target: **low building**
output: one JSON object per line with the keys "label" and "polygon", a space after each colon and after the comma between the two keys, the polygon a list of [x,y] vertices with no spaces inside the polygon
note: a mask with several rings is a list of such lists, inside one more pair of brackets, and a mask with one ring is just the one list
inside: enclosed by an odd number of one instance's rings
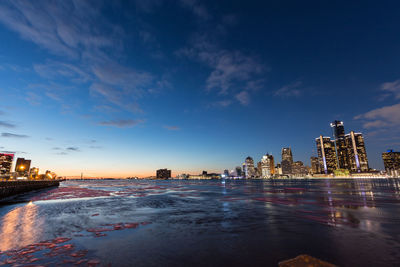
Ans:
{"label": "low building", "polygon": [[392,150],[387,150],[386,152],[382,153],[382,157],[384,164],[385,169],[388,176],[393,177],[400,177],[400,152],[395,152]]}
{"label": "low building", "polygon": [[17,176],[24,177],[28,177],[30,169],[31,161],[32,160],[27,160],[24,158],[18,158],[16,162],[15,171],[17,174]]}
{"label": "low building", "polygon": [[166,169],[160,169],[156,171],[156,175],[157,179],[166,179],[171,178],[171,170],[169,170],[165,168]]}

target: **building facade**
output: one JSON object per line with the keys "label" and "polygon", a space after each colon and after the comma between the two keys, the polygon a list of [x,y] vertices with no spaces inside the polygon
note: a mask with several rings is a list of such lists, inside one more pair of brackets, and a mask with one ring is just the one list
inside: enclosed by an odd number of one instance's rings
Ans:
{"label": "building facade", "polygon": [[239,166],[238,165],[235,169],[236,177],[243,177],[243,171],[241,167]]}
{"label": "building facade", "polygon": [[318,159],[318,157],[312,157],[310,158],[311,166],[311,173],[314,174],[320,174],[321,172],[321,167],[320,163]]}
{"label": "building facade", "polygon": [[335,148],[336,158],[336,165],[337,165],[339,169],[347,169],[349,168],[348,163],[348,154],[345,137],[345,131],[343,122],[335,120],[335,121],[330,124],[332,130]]}
{"label": "building facade", "polygon": [[254,178],[256,174],[255,172],[254,161],[252,157],[248,156],[243,164],[243,170],[245,178]]}
{"label": "building facade", "polygon": [[6,179],[10,178],[12,163],[14,158],[14,154],[10,154],[0,153],[0,179],[2,178],[6,178]]}
{"label": "building facade", "polygon": [[275,168],[274,159],[272,155],[267,154],[263,156],[261,160],[261,177],[264,178],[270,178],[274,176],[275,174]]}
{"label": "building facade", "polygon": [[156,177],[159,179],[166,179],[171,178],[171,170],[165,169],[160,169],[156,171]]}
{"label": "building facade", "polygon": [[385,169],[388,175],[392,177],[396,177],[396,178],[400,177],[400,152],[394,152],[393,150],[389,150],[383,153],[382,152],[382,157],[384,164]]}
{"label": "building facade", "polygon": [[303,177],[307,175],[308,175],[308,170],[306,166],[305,167],[302,161],[297,161],[293,163],[292,168],[292,175],[296,177]]}
{"label": "building facade", "polygon": [[27,160],[24,158],[17,158],[15,169],[15,173],[16,172],[18,176],[28,177],[30,169],[31,161],[32,160]]}
{"label": "building facade", "polygon": [[282,156],[281,166],[283,175],[288,175],[292,174],[293,157],[292,153],[291,148],[282,148],[281,156]]}
{"label": "building facade", "polygon": [[332,141],[330,137],[325,137],[321,136],[315,139],[317,148],[319,164],[321,167],[321,173],[328,174],[333,173],[333,171],[337,169],[337,160],[335,150],[335,145],[333,141]]}
{"label": "building facade", "polygon": [[348,169],[352,172],[368,172],[369,166],[366,152],[364,139],[362,134],[351,131],[350,133],[345,135],[348,159]]}

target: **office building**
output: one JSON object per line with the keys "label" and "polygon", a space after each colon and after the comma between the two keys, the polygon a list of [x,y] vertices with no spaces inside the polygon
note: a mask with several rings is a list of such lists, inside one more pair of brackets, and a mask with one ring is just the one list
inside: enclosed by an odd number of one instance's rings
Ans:
{"label": "office building", "polygon": [[229,171],[230,170],[225,169],[224,172],[224,177],[229,177],[230,176]]}
{"label": "office building", "polygon": [[261,160],[261,177],[264,178],[270,178],[274,176],[275,172],[275,168],[274,159],[272,155],[267,154],[263,156]]}
{"label": "office building", "polygon": [[39,177],[39,168],[34,167],[30,169],[29,174],[29,178],[32,179],[38,179]]}
{"label": "office building", "polygon": [[394,152],[393,150],[389,150],[386,152],[382,153],[382,157],[384,164],[385,169],[388,175],[392,177],[396,177],[396,178],[400,177],[400,152]]}
{"label": "office building", "polygon": [[23,158],[17,158],[15,169],[15,171],[19,177],[20,176],[27,177],[29,173],[31,162],[31,160],[27,160]]}
{"label": "office building", "polygon": [[318,157],[312,157],[310,158],[311,164],[311,173],[313,174],[317,174],[321,173],[321,167],[319,162]]}
{"label": "office building", "polygon": [[351,131],[350,133],[345,135],[346,144],[347,148],[348,162],[348,169],[352,172],[369,172],[369,166],[366,152],[364,139],[362,134]]}
{"label": "office building", "polygon": [[334,141],[332,141],[330,137],[323,137],[322,135],[314,140],[316,141],[318,155],[319,163],[322,169],[321,172],[327,174],[333,173],[333,171],[337,169],[337,164]]}
{"label": "office building", "polygon": [[282,148],[282,162],[281,160],[282,174],[285,175],[289,175],[292,173],[293,157],[292,153],[291,148]]}
{"label": "office building", "polygon": [[292,175],[298,177],[303,177],[307,175],[308,175],[308,171],[306,165],[305,167],[302,161],[297,161],[293,163],[292,168]]}
{"label": "office building", "polygon": [[14,156],[14,154],[10,154],[0,153],[0,178],[7,178],[7,180],[10,176],[11,169]]}
{"label": "office building", "polygon": [[156,171],[156,177],[159,179],[166,179],[171,178],[171,170],[165,169],[160,169]]}
{"label": "office building", "polygon": [[275,167],[275,175],[282,175],[282,169],[281,164],[278,163]]}
{"label": "office building", "polygon": [[256,172],[256,176],[258,177],[262,177],[262,164],[260,160],[257,164]]}
{"label": "office building", "polygon": [[235,169],[236,175],[236,177],[242,177],[243,176],[243,172],[241,167],[239,166],[238,165]]}
{"label": "office building", "polygon": [[330,124],[332,130],[335,148],[336,160],[336,165],[337,165],[339,169],[348,169],[348,153],[345,138],[345,134],[344,125],[342,121],[338,121],[336,120]]}
{"label": "office building", "polygon": [[254,178],[255,176],[255,174],[254,161],[250,156],[246,158],[244,163],[243,164],[243,170],[245,178]]}

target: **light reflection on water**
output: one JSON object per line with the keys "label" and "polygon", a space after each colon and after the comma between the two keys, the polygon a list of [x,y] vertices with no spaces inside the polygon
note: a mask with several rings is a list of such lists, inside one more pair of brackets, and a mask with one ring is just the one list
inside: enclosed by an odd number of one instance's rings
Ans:
{"label": "light reflection on water", "polygon": [[0,235],[0,251],[5,251],[21,247],[37,242],[37,237],[40,236],[42,229],[40,220],[37,215],[38,206],[30,202],[27,204],[16,208],[10,211],[3,216],[2,221]]}
{"label": "light reflection on water", "polygon": [[[39,194],[26,196],[25,200],[34,202],[28,204],[2,207],[0,213],[0,247],[1,251],[20,248],[33,243],[63,236],[71,239],[98,257],[102,262],[120,266],[196,266],[203,265],[262,266],[275,265],[280,261],[305,253],[342,266],[370,265],[391,266],[400,260],[400,189],[398,180],[359,180],[327,180],[225,181],[140,181],[67,181],[58,188]],[[151,222],[135,229],[123,226],[136,222]],[[101,229],[105,227],[115,227],[118,231],[97,232],[89,229]]]}

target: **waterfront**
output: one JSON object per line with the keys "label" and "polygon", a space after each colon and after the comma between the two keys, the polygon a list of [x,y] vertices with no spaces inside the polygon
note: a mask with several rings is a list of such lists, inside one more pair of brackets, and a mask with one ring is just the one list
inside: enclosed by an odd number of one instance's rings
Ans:
{"label": "waterfront", "polygon": [[276,266],[279,262],[305,253],[340,266],[395,266],[400,260],[400,182],[395,179],[366,179],[342,180],[316,179],[312,180],[227,180],[224,184],[221,180],[197,181],[175,180],[125,180],[69,181],[61,183],[60,187],[19,196],[2,203],[0,207],[0,262],[12,264],[66,264],[130,266],[213,266],[219,265],[245,266]]}

